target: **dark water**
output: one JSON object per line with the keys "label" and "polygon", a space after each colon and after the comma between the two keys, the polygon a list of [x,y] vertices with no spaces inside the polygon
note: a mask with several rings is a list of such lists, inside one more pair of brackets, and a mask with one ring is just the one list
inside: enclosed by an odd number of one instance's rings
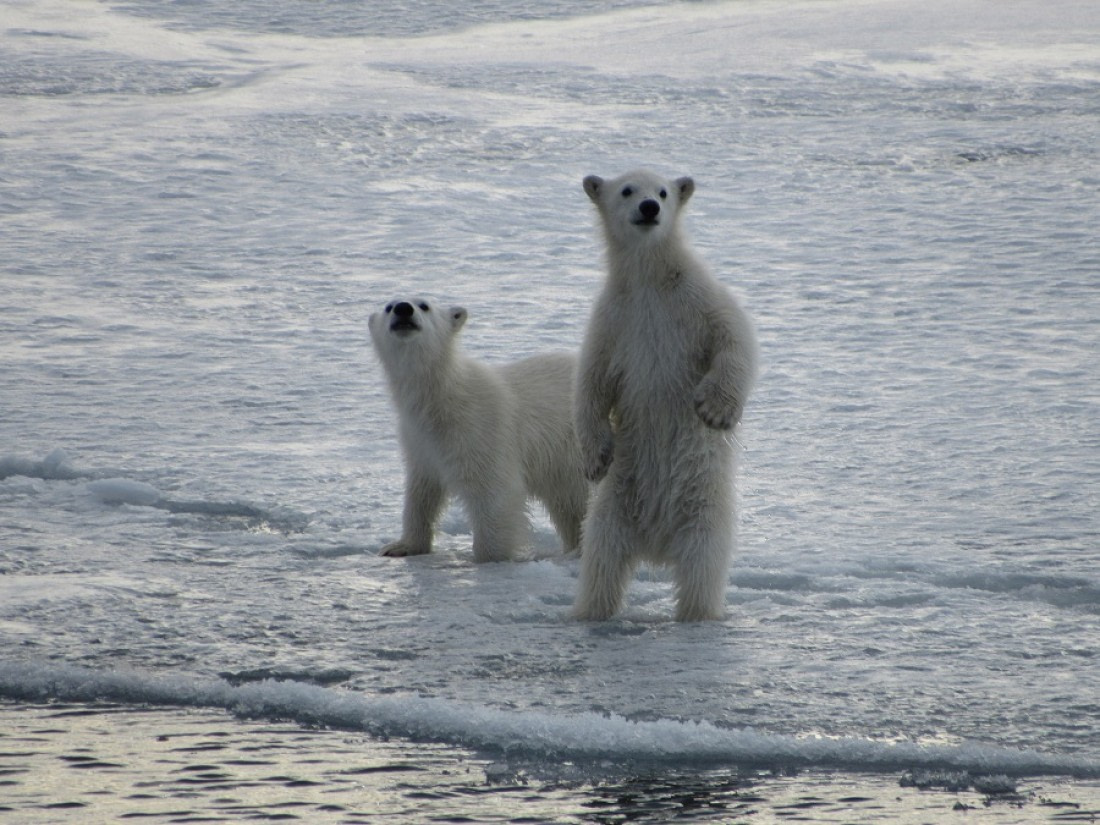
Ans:
{"label": "dark water", "polygon": [[1100,815],[1100,783],[1068,783],[1057,779],[1024,782],[954,773],[907,773],[891,776],[831,772],[729,769],[690,773],[665,770],[623,772],[597,766],[557,767],[558,779],[540,779],[534,768],[444,745],[380,740],[340,731],[305,729],[296,724],[235,719],[223,713],[105,705],[3,703],[0,712],[0,821],[25,823],[298,821],[314,823],[443,822],[513,823],[810,822],[828,823],[1015,822],[1094,822]]}

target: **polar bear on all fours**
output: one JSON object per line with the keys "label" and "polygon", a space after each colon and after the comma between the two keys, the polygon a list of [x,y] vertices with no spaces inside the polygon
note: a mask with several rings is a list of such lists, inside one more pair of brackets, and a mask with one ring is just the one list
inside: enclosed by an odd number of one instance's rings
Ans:
{"label": "polar bear on all fours", "polygon": [[527,496],[542,500],[567,552],[577,551],[590,490],[573,430],[571,402],[576,360],[569,354],[542,354],[497,367],[467,357],[460,351],[456,336],[468,318],[463,307],[438,307],[423,299],[397,299],[370,316],[368,324],[374,345],[387,376],[399,419],[399,434],[407,465],[402,537],[381,550],[383,556],[412,556],[431,552],[434,528],[449,494],[463,502],[472,525],[474,559],[479,562],[508,560],[529,539]]}
{"label": "polar bear on all fours", "polygon": [[608,181],[594,175],[584,179],[584,189],[597,208],[606,243],[608,277],[591,315],[581,354],[575,402],[575,422],[588,477],[599,484],[584,525],[579,588],[573,615],[586,620],[604,620],[619,611],[636,564],[644,560],[672,566],[677,590],[677,620],[689,621],[722,618],[734,537],[734,450],[729,436],[740,419],[755,376],[758,351],[751,323],[730,292],[720,284],[688,246],[681,228],[681,212],[695,189],[691,177],[670,180],[639,170]]}

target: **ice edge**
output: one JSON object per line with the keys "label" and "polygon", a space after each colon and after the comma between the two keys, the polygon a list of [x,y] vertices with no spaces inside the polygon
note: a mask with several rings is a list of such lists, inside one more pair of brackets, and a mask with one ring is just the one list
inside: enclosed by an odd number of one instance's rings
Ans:
{"label": "ice edge", "polygon": [[268,680],[235,686],[221,679],[179,675],[166,677],[127,670],[104,671],[63,664],[0,661],[0,699],[31,701],[105,701],[185,707],[222,708],[242,718],[266,718],[460,746],[527,757],[706,766],[814,767],[874,771],[923,769],[1020,776],[1100,777],[1100,759],[967,743],[958,746],[878,741],[855,737],[801,737],[719,727],[705,721],[632,721],[621,716],[596,714],[558,715],[534,711],[506,711],[443,699],[412,696],[371,696],[299,682]]}

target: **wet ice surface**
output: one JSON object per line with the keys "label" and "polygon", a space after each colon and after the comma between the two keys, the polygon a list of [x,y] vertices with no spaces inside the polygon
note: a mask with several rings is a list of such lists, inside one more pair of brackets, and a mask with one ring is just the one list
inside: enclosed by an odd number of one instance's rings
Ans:
{"label": "wet ice surface", "polygon": [[[1084,796],[1100,769],[1100,524],[1098,149],[1100,23],[1092,4],[1064,1],[1007,11],[966,3],[688,4],[576,19],[566,3],[538,23],[486,11],[476,27],[441,16],[346,30],[351,9],[328,3],[311,24],[290,4],[239,5],[203,21],[197,7],[40,3],[5,6],[0,67],[0,280],[0,694],[21,700],[159,702],[313,723],[320,712],[351,736],[378,733],[495,761],[505,755],[539,776],[567,759],[661,766],[657,773],[799,766],[888,771],[891,788],[909,767],[1020,775],[1071,773]],[[448,513],[436,555],[402,562],[373,555],[399,528],[403,475],[382,375],[371,354],[365,316],[393,292],[411,290],[467,306],[466,348],[490,361],[577,345],[601,276],[598,239],[580,181],[586,173],[615,174],[639,163],[698,180],[687,223],[700,252],[744,299],[758,326],[766,366],[738,437],[746,446],[739,473],[740,536],[723,623],[676,626],[667,574],[642,569],[621,618],[598,626],[567,621],[577,573],[540,513],[528,563],[474,567],[462,512]],[[239,708],[252,689],[270,704]]]}

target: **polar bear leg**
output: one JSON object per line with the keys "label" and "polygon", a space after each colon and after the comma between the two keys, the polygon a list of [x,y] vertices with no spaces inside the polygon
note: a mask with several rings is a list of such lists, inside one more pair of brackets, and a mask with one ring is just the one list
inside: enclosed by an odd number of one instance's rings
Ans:
{"label": "polar bear leg", "polygon": [[732,532],[725,524],[714,524],[703,518],[678,533],[674,542],[677,603],[676,620],[690,622],[723,619],[733,537]]}
{"label": "polar bear leg", "polygon": [[434,526],[439,516],[446,498],[445,488],[436,476],[418,469],[415,465],[409,465],[407,474],[403,519],[403,531],[401,539],[383,547],[379,554],[389,557],[403,557],[431,553]]}
{"label": "polar bear leg", "polygon": [[472,528],[474,561],[479,563],[511,560],[517,548],[524,544],[529,524],[527,519],[525,491],[517,472],[517,478],[508,477],[497,483],[486,483],[471,491],[464,497]]}
{"label": "polar bear leg", "polygon": [[604,486],[599,492],[584,526],[583,550],[579,575],[578,592],[573,609],[573,616],[579,620],[600,621],[608,619],[620,610],[636,564],[632,545],[633,529],[621,513],[618,501]]}
{"label": "polar bear leg", "polygon": [[578,478],[576,482],[562,489],[551,492],[542,497],[542,501],[560,537],[565,553],[574,553],[578,551],[581,542],[582,524],[587,505],[589,490],[583,479]]}

